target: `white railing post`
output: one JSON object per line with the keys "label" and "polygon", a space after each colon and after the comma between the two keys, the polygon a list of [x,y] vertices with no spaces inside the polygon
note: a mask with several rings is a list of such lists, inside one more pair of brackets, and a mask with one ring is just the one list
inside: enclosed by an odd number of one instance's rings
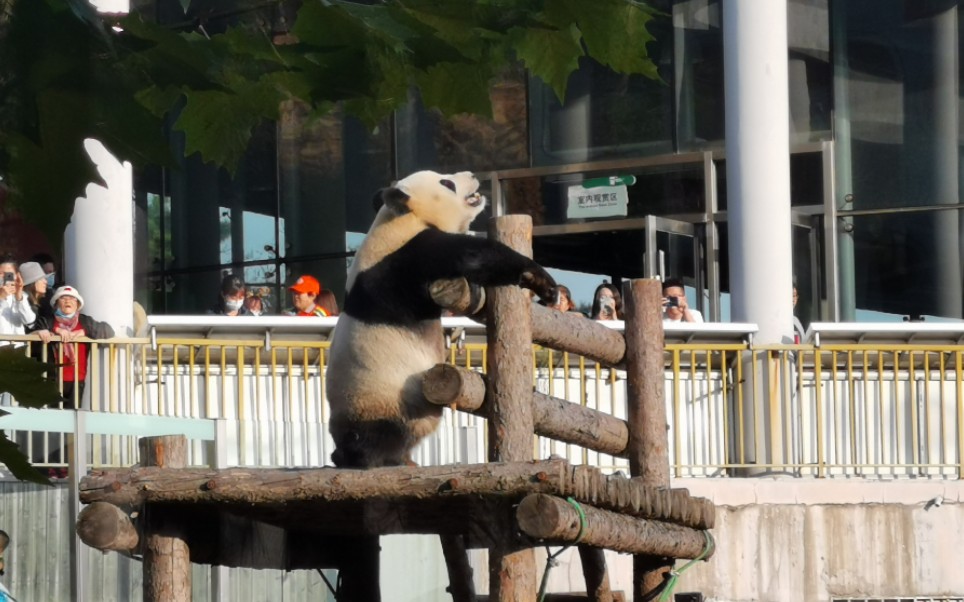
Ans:
{"label": "white railing post", "polygon": [[[228,420],[218,418],[215,422],[215,436],[211,446],[211,462],[216,470],[227,468],[228,464],[229,439],[228,432],[229,425]],[[230,577],[228,567],[218,565],[212,567],[210,574],[211,598],[212,602],[227,602],[229,591],[229,581]]]}
{"label": "white railing post", "polygon": [[70,443],[68,460],[70,507],[69,513],[70,531],[73,535],[71,548],[70,579],[72,598],[75,602],[84,602],[88,601],[87,586],[89,570],[89,549],[76,534],[76,524],[81,508],[79,496],[79,487],[81,478],[87,474],[87,456],[88,450],[86,424],[86,411],[74,411],[74,430]]}

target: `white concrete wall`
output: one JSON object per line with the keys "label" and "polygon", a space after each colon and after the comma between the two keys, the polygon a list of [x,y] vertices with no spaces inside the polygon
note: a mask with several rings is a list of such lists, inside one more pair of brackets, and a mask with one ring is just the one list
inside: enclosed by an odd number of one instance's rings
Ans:
{"label": "white concrete wall", "polygon": [[[822,602],[845,597],[920,597],[961,596],[964,591],[961,549],[964,536],[964,482],[943,480],[858,481],[768,478],[764,479],[733,479],[679,480],[673,487],[687,487],[693,495],[711,498],[718,506],[717,525],[713,532],[719,544],[714,558],[685,572],[676,591],[701,591],[712,601]],[[943,500],[940,506],[925,507],[939,495]]]}

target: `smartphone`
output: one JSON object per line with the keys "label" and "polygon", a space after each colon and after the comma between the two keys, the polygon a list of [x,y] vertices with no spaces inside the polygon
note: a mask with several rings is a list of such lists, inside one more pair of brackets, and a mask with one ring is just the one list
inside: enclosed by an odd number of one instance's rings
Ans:
{"label": "smartphone", "polygon": [[6,283],[15,281],[15,274],[11,272],[4,272],[3,277],[3,283],[6,284]]}
{"label": "smartphone", "polygon": [[671,297],[667,297],[667,300],[666,307],[679,307],[679,297],[675,296],[669,296]]}

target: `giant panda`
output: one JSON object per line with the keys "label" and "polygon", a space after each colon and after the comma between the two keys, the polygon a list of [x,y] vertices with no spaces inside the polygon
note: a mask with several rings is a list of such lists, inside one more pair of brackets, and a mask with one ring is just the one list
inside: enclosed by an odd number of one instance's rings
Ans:
{"label": "giant panda", "polygon": [[472,284],[481,286],[518,284],[531,289],[543,299],[554,300],[557,290],[555,281],[539,264],[500,243],[466,234],[471,222],[484,208],[485,198],[478,193],[479,182],[470,171],[446,175],[421,170],[376,193],[376,203],[382,203],[369,232],[356,253],[347,278],[345,304],[332,337],[326,375],[326,392],[331,411],[329,429],[336,446],[331,458],[336,466],[358,468],[411,464],[410,452],[418,442],[437,428],[442,409],[426,401],[421,390],[421,374],[445,359],[440,307],[430,298],[429,285],[437,279],[464,277]]}

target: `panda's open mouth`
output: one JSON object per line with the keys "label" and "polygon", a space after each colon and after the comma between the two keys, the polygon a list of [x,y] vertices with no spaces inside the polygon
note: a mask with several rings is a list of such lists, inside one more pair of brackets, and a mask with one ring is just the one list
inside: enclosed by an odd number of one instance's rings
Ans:
{"label": "panda's open mouth", "polygon": [[474,208],[482,205],[485,201],[485,197],[478,192],[476,192],[466,197],[466,202],[469,206]]}

